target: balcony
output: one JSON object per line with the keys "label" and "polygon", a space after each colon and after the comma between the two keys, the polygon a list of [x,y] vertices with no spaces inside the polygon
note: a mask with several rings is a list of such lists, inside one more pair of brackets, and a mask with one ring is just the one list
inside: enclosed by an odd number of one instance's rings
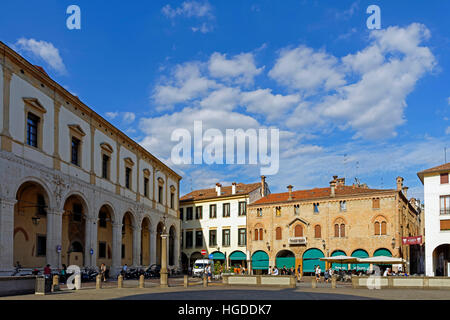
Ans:
{"label": "balcony", "polygon": [[450,208],[446,208],[444,209],[440,209],[440,215],[450,215]]}

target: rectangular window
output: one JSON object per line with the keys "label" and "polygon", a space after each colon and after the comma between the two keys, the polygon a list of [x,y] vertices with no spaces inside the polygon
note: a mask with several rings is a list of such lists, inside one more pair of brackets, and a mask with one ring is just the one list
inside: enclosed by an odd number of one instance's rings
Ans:
{"label": "rectangular window", "polygon": [[224,203],[223,206],[223,217],[230,217],[230,203]]}
{"label": "rectangular window", "polygon": [[193,246],[193,231],[186,231],[186,248],[192,248]]}
{"label": "rectangular window", "polygon": [[238,245],[241,246],[245,246],[246,244],[246,228],[239,228],[238,231]]}
{"label": "rectangular window", "polygon": [[277,217],[281,216],[281,207],[277,207],[276,206],[275,211]]}
{"label": "rectangular window", "polygon": [[346,211],[347,209],[346,205],[346,201],[340,201],[340,211]]}
{"label": "rectangular window", "polygon": [[41,235],[37,235],[37,241],[36,252],[36,256],[46,256],[46,236]]}
{"label": "rectangular window", "polygon": [[193,207],[190,207],[186,208],[186,220],[192,220],[193,218]]}
{"label": "rectangular window", "polygon": [[108,171],[110,157],[109,156],[104,154],[102,158],[102,178],[107,179],[108,179]]}
{"label": "rectangular window", "polygon": [[379,209],[380,207],[380,200],[379,198],[376,198],[372,199],[372,208],[375,209]]}
{"label": "rectangular window", "polygon": [[27,144],[34,147],[38,147],[38,127],[40,119],[40,118],[31,113],[28,113],[27,122]]}
{"label": "rectangular window", "polygon": [[77,222],[81,222],[82,218],[82,206],[80,204],[76,203],[74,203],[72,209],[72,217],[73,221]]}
{"label": "rectangular window", "polygon": [[448,184],[449,182],[449,174],[447,173],[442,173],[444,174],[440,174],[440,183],[443,184]]}
{"label": "rectangular window", "polygon": [[122,244],[121,251],[121,259],[124,259],[125,257],[125,244]]}
{"label": "rectangular window", "polygon": [[100,212],[99,215],[99,227],[104,228],[108,227],[107,226],[107,222],[106,220],[107,218],[107,214],[104,212]]}
{"label": "rectangular window", "polygon": [[149,179],[145,177],[144,178],[144,196],[147,197],[148,197],[149,181]]}
{"label": "rectangular window", "polygon": [[440,199],[440,214],[443,215],[450,215],[450,195],[445,195],[447,196],[441,196]]}
{"label": "rectangular window", "polygon": [[262,208],[258,208],[257,211],[257,217],[262,217]]}
{"label": "rectangular window", "polygon": [[104,242],[99,242],[98,257],[101,258],[106,258],[106,243]]}
{"label": "rectangular window", "polygon": [[75,165],[79,166],[79,154],[80,144],[80,140],[74,137],[72,137],[71,150],[71,163]]}
{"label": "rectangular window", "polygon": [[223,229],[222,232],[222,246],[230,246],[231,239],[230,238],[230,229]]}
{"label": "rectangular window", "polygon": [[442,231],[446,230],[450,230],[450,220],[440,220],[440,230]]}
{"label": "rectangular window", "polygon": [[202,219],[202,206],[197,206],[196,209],[196,213],[195,217],[197,220]]}
{"label": "rectangular window", "polygon": [[163,202],[163,188],[162,186],[158,186],[158,202],[162,204]]}
{"label": "rectangular window", "polygon": [[245,216],[246,214],[246,202],[239,202],[239,211],[238,215],[241,216]]}
{"label": "rectangular window", "polygon": [[131,186],[131,168],[127,167],[126,166],[125,179],[125,185],[127,189],[131,189],[130,184]]}
{"label": "rectangular window", "polygon": [[195,247],[198,248],[203,246],[203,234],[201,230],[197,230],[199,231],[196,231],[195,240]]}
{"label": "rectangular window", "polygon": [[216,246],[217,244],[217,230],[209,230],[209,246]]}
{"label": "rectangular window", "polygon": [[170,197],[170,208],[173,209],[174,207],[174,194],[175,193],[171,192]]}
{"label": "rectangular window", "polygon": [[184,209],[182,208],[179,209],[180,215],[180,220],[183,221],[184,215]]}
{"label": "rectangular window", "polygon": [[209,215],[211,219],[217,217],[217,208],[216,204],[211,204],[209,210]]}
{"label": "rectangular window", "polygon": [[314,208],[314,213],[319,213],[319,203],[315,203],[313,204]]}
{"label": "rectangular window", "polygon": [[299,215],[300,210],[299,209],[299,205],[294,205],[294,215]]}

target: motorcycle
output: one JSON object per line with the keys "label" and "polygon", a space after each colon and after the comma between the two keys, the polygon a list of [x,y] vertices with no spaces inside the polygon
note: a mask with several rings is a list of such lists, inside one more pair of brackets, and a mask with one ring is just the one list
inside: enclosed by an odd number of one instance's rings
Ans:
{"label": "motorcycle", "polygon": [[157,278],[160,276],[160,272],[161,266],[154,264],[153,264],[144,271],[144,278],[148,279],[151,278]]}

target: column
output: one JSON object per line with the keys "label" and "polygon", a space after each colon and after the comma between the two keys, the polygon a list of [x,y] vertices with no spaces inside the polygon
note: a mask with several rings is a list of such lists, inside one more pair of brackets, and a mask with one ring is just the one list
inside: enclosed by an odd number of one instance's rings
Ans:
{"label": "column", "polygon": [[1,133],[1,149],[11,152],[12,148],[12,140],[11,135],[9,131],[10,113],[10,85],[12,76],[12,72],[3,65],[3,129]]}
{"label": "column", "polygon": [[177,231],[176,230],[176,235],[175,237],[174,244],[175,262],[174,260],[175,265],[177,268],[181,268],[181,258],[180,251],[181,249],[180,238],[179,234],[181,233],[181,229]]}
{"label": "column", "polygon": [[[97,233],[98,229],[97,222],[97,217],[87,217],[86,222],[85,229],[86,233],[85,240],[85,266],[96,266],[97,248]],[[93,250],[93,254],[91,254],[91,249]]]}
{"label": "column", "polygon": [[156,231],[152,229],[150,229],[150,265],[155,264],[156,264]]}
{"label": "column", "polygon": [[46,259],[48,264],[49,264],[54,268],[61,268],[61,252],[58,252],[57,248],[62,245],[62,216],[63,212],[58,210],[49,210],[47,213],[47,227],[46,250]]}
{"label": "column", "polygon": [[118,223],[114,222],[112,226],[113,227],[112,244],[112,263],[110,275],[114,275],[119,272],[119,271],[121,267],[121,257],[122,235],[122,223]]}
{"label": "column", "polygon": [[141,264],[141,228],[136,226],[133,226],[133,249],[132,262],[133,266],[140,266]]}
{"label": "column", "polygon": [[168,236],[166,232],[164,230],[164,233],[160,235],[162,239],[161,246],[161,260],[160,281],[160,286],[163,287],[167,287],[168,285],[168,278],[167,261],[168,263],[167,254],[168,249],[167,242]]}
{"label": "column", "polygon": [[0,262],[0,275],[4,272],[8,275],[12,272],[14,264],[13,258],[14,242],[13,243],[14,236],[13,232],[14,228],[14,206],[17,201],[14,199],[0,199]]}

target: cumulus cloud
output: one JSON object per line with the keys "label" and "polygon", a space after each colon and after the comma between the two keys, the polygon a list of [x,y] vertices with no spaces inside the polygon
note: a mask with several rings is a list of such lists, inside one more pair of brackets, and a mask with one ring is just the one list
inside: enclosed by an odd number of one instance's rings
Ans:
{"label": "cumulus cloud", "polygon": [[114,112],[106,112],[105,114],[106,118],[107,118],[110,120],[118,119],[119,115],[120,115],[120,119],[121,124],[126,125],[128,125],[134,122],[136,118],[136,117],[135,113],[131,112],[120,112],[116,111]]}
{"label": "cumulus cloud", "polygon": [[119,114],[118,112],[106,112],[105,115],[108,119],[112,119],[111,120],[116,118]]}
{"label": "cumulus cloud", "polygon": [[210,93],[207,97],[200,101],[200,105],[205,108],[210,108],[227,110],[231,111],[238,105],[241,93],[239,88],[224,87]]}
{"label": "cumulus cloud", "polygon": [[61,74],[65,74],[67,71],[59,52],[59,51],[52,43],[41,40],[36,40],[32,38],[28,39],[24,38],[20,38],[13,46],[15,50],[24,53],[28,53],[36,57],[41,59],[52,69],[56,71]]}
{"label": "cumulus cloud", "polygon": [[264,68],[257,68],[255,64],[253,53],[242,53],[234,56],[228,59],[226,55],[216,52],[211,55],[208,64],[209,73],[214,77],[226,80],[233,80],[237,83],[252,84],[254,80],[254,77],[260,74]]}
{"label": "cumulus cloud", "polygon": [[212,7],[207,1],[203,2],[193,1],[186,1],[181,4],[181,6],[176,8],[172,8],[169,4],[162,8],[162,13],[166,16],[170,18],[174,18],[178,16],[195,17],[201,17],[212,16]]}

